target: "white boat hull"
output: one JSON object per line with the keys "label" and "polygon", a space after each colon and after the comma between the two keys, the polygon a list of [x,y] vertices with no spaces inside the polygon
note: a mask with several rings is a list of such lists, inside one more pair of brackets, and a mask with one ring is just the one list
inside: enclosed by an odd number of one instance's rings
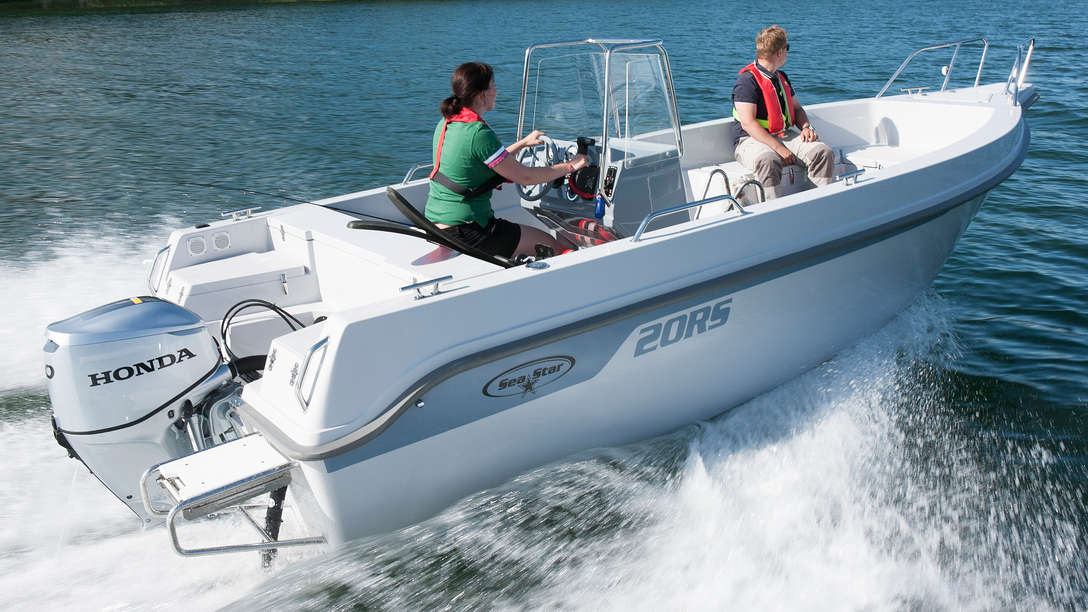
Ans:
{"label": "white boat hull", "polygon": [[[381,435],[389,440],[419,436],[421,421],[443,418],[438,411],[476,412],[484,416],[383,453],[364,445],[330,459],[300,462],[327,523],[326,532],[334,543],[389,530],[427,518],[469,492],[493,486],[525,470],[587,448],[618,445],[661,434],[688,423],[712,417],[800,374],[884,324],[928,287],[985,197],[978,194],[932,219],[878,241],[792,271],[784,271],[764,280],[742,278],[682,301],[465,372],[428,392],[423,408],[412,408]],[[522,362],[559,355],[580,358],[582,345],[610,345],[611,355],[591,378],[538,397],[530,391],[511,406],[493,413],[479,391],[481,379]],[[721,326],[635,356],[639,339],[650,336],[636,333],[656,321],[664,324],[682,314],[728,300],[728,320]],[[607,338],[623,338],[618,347]]]}

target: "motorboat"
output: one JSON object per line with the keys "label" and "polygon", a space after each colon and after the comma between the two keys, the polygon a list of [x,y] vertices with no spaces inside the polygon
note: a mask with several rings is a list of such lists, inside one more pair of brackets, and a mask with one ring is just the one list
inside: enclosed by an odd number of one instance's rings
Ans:
{"label": "motorboat", "polygon": [[[539,128],[550,137],[519,155],[523,164],[552,164],[583,151],[593,164],[553,184],[500,189],[491,198],[496,215],[561,236],[579,248],[514,260],[483,254],[435,230],[422,214],[429,182],[414,166],[401,183],[272,210],[243,209],[202,225],[175,230],[150,267],[147,294],[113,302],[48,325],[44,356],[57,440],[143,521],[166,523],[175,550],[190,555],[340,543],[424,520],[467,494],[498,484],[521,472],[582,450],[634,442],[722,413],[814,367],[889,321],[930,285],[989,191],[1014,172],[1026,155],[1030,135],[1023,113],[1038,96],[1026,77],[1034,42],[1020,47],[1006,82],[979,84],[990,43],[980,38],[925,47],[910,56],[875,97],[807,106],[809,119],[836,154],[837,179],[813,189],[802,167],[787,167],[781,196],[767,201],[760,183],[732,158],[732,117],[681,126],[668,54],[659,40],[588,40],[532,45],[525,52],[517,137]],[[940,49],[952,54],[939,88],[912,87],[885,95],[917,55]],[[201,542],[196,523],[233,514],[254,530],[229,541]],[[965,50],[982,50],[972,85],[949,86],[957,56]],[[291,537],[279,537],[285,507],[300,520]]]}

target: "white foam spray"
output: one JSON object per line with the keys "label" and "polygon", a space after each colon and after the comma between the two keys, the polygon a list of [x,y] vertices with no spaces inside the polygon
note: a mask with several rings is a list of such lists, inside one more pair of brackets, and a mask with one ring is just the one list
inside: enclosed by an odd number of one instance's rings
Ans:
{"label": "white foam spray", "polygon": [[[69,458],[53,440],[45,416],[0,424],[0,446],[5,456],[5,469],[0,472],[0,609],[11,610],[206,610],[227,604],[267,578],[256,553],[209,557],[183,558],[172,551],[166,531],[160,526],[143,530],[138,519],[105,489],[78,461]],[[220,525],[218,537],[225,538],[236,524]]]}
{"label": "white foam spray", "polygon": [[[964,523],[985,519],[977,485],[983,481],[978,464],[963,456],[954,439],[944,439],[936,423],[920,424],[915,418],[938,418],[931,405],[938,391],[916,383],[906,369],[947,341],[945,305],[929,300],[915,306],[881,331],[817,369],[707,424],[691,441],[687,461],[676,484],[656,491],[650,501],[655,522],[635,537],[604,545],[605,550],[580,553],[599,562],[567,564],[547,579],[552,586],[531,595],[532,606],[587,609],[657,610],[661,609],[830,610],[1049,608],[1051,604],[1008,578],[1017,565],[994,547],[963,537]],[[947,480],[920,471],[912,456],[914,446],[929,445],[948,463]],[[992,542],[1005,536],[992,532]]]}
{"label": "white foam spray", "polygon": [[[0,329],[0,370],[6,373],[0,381],[0,452],[4,457],[4,469],[0,471],[0,609],[94,609],[127,610],[210,609],[226,604],[268,577],[255,553],[213,557],[185,558],[173,553],[164,527],[143,528],[139,519],[52,439],[42,365],[44,331],[47,324],[114,300],[147,293],[146,278],[150,260],[165,242],[166,234],[140,237],[119,231],[107,236],[86,234],[61,236],[48,250],[32,253],[19,262],[0,262],[0,284],[6,290],[6,322]],[[238,525],[228,522],[218,528],[223,538]],[[178,227],[179,221],[166,218],[161,227]],[[280,568],[293,557],[282,550]],[[210,541],[219,539],[213,530]]]}
{"label": "white foam spray", "polygon": [[[134,236],[118,232],[107,236],[85,233],[56,236],[58,240],[47,252],[35,252],[20,262],[0,261],[0,286],[5,287],[5,322],[0,328],[0,373],[0,393],[17,389],[45,387],[42,352],[45,328],[50,323],[114,300],[148,293],[146,281],[150,260],[165,243],[166,231],[157,236]],[[175,220],[165,219],[162,227],[173,227],[180,224]]]}

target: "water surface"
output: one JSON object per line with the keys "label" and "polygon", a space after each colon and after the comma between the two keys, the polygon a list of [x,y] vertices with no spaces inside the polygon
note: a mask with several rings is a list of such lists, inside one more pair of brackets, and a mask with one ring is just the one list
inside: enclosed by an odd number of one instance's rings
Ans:
{"label": "water surface", "polygon": [[[922,45],[983,35],[993,44],[983,81],[1005,80],[1018,42],[1035,35],[1039,42],[1031,74],[1043,97],[1028,113],[1033,143],[1022,169],[992,192],[931,290],[897,320],[825,365],[717,419],[628,447],[593,451],[532,471],[503,486],[471,496],[431,521],[323,554],[291,552],[265,573],[253,555],[182,560],[171,552],[163,529],[142,530],[126,510],[51,439],[40,353],[44,325],[86,308],[143,291],[148,262],[172,228],[216,219],[220,210],[291,203],[253,191],[311,200],[398,181],[410,165],[427,158],[437,106],[455,64],[475,58],[495,65],[500,106],[487,117],[503,139],[513,139],[523,50],[531,42],[588,37],[661,37],[670,53],[684,123],[722,117],[736,70],[749,61],[765,7],[752,1],[668,7],[645,1],[598,3],[552,2],[361,2],[0,15],[0,204],[0,284],[8,311],[0,336],[0,445],[7,467],[0,475],[0,604],[7,608],[200,609],[219,607],[299,609],[569,608],[580,609],[1083,609],[1088,603],[1088,424],[1088,314],[1088,241],[1085,237],[1084,174],[1088,168],[1084,30],[1088,24],[1080,5],[969,2],[948,6],[912,1],[861,6],[816,1],[779,19],[792,36],[788,70],[804,104],[874,95],[909,52]],[[937,81],[933,65],[919,67],[909,78]],[[207,182],[251,191],[199,187]]]}

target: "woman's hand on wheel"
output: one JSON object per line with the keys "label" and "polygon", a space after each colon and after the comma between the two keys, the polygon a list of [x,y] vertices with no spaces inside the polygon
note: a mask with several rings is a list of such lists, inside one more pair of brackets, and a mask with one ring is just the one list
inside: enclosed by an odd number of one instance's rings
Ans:
{"label": "woman's hand on wheel", "polygon": [[572,158],[568,163],[572,172],[576,171],[589,165],[588,157],[584,154],[579,154]]}
{"label": "woman's hand on wheel", "polygon": [[546,136],[545,132],[538,130],[534,130],[520,141],[519,142],[519,148],[534,146],[542,143],[541,136]]}

